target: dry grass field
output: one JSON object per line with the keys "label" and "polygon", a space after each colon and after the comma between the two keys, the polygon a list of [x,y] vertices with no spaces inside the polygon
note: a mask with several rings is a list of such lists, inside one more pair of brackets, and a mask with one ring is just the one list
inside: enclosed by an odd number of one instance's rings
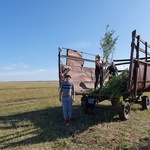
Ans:
{"label": "dry grass field", "polygon": [[[84,114],[80,105],[80,96],[77,96],[74,104],[73,105],[73,120],[72,125],[66,126],[61,122],[63,121],[61,104],[58,100],[58,82],[1,82],[0,87],[0,150],[6,149],[9,150],[68,150],[135,150],[150,150],[150,110],[142,110],[140,105],[136,104],[132,104],[131,116],[129,120],[125,121],[121,121],[116,113],[114,108],[111,106],[109,101],[105,101],[97,105],[95,109],[95,113],[91,115]],[[150,96],[150,92],[146,94]]]}

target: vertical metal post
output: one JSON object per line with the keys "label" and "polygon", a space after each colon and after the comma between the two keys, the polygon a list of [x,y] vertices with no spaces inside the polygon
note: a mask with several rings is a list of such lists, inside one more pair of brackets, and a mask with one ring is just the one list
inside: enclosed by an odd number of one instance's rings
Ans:
{"label": "vertical metal post", "polygon": [[[133,57],[135,45],[136,31],[135,29],[132,33],[132,37],[131,48],[130,61],[130,66],[129,70],[131,71],[133,66]],[[129,72],[129,76],[128,89],[130,89],[129,92],[132,92],[131,91],[131,86],[132,80],[131,76],[132,77],[133,72]],[[130,93],[130,94],[131,94],[132,93]]]}
{"label": "vertical metal post", "polygon": [[[68,53],[69,49],[66,49],[66,56],[70,55]],[[67,58],[66,61],[66,65],[68,65],[68,62],[69,58]]]}
{"label": "vertical metal post", "polygon": [[139,59],[139,53],[140,41],[140,35],[137,36],[137,41],[136,54],[136,59]]}
{"label": "vertical metal post", "polygon": [[[144,83],[143,90],[146,86],[147,78],[147,72],[148,64],[146,62],[144,65]],[[147,59],[147,42],[145,42],[145,62],[149,61]]]}
{"label": "vertical metal post", "polygon": [[136,57],[137,61],[135,62],[134,75],[134,95],[136,98],[137,92],[138,78],[139,62],[139,50],[140,40],[140,36],[137,36],[137,40],[136,53]]}
{"label": "vertical metal post", "polygon": [[147,42],[145,42],[145,56],[146,60],[145,60],[147,63]]}
{"label": "vertical metal post", "polygon": [[61,80],[60,71],[60,54],[62,50],[62,48],[60,47],[58,47],[58,71],[59,83],[59,88],[61,84],[60,78]]}

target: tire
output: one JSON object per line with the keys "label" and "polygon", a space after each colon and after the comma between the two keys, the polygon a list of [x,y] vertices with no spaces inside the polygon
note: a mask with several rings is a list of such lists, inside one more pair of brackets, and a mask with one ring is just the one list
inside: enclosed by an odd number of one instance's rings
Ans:
{"label": "tire", "polygon": [[87,98],[84,94],[81,98],[81,106],[83,110],[83,112],[87,114],[88,113],[87,104],[88,99]]}
{"label": "tire", "polygon": [[88,104],[87,107],[87,111],[89,114],[93,114],[95,109],[95,104]]}
{"label": "tire", "polygon": [[93,104],[88,104],[88,99],[84,94],[81,99],[81,106],[83,110],[84,113],[87,114],[93,114],[94,113],[95,103]]}
{"label": "tire", "polygon": [[124,106],[123,104],[122,107],[119,111],[119,116],[121,120],[128,120],[130,117],[130,113],[131,109],[130,104],[129,102],[126,102]]}
{"label": "tire", "polygon": [[150,101],[148,96],[143,96],[142,99],[142,108],[143,110],[148,109],[146,110],[150,109]]}
{"label": "tire", "polygon": [[116,107],[118,103],[118,99],[111,99],[111,105],[114,107]]}

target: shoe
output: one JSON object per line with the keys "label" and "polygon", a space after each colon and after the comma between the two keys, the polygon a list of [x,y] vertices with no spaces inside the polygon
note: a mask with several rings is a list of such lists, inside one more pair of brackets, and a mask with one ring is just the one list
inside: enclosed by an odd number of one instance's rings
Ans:
{"label": "shoe", "polygon": [[67,124],[68,122],[68,120],[64,120],[63,124],[64,123]]}
{"label": "shoe", "polygon": [[72,123],[71,119],[68,119],[68,122],[69,124]]}

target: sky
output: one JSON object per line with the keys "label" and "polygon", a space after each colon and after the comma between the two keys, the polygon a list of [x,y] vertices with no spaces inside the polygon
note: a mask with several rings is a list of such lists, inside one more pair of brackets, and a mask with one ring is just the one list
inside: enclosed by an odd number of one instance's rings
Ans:
{"label": "sky", "polygon": [[0,72],[0,81],[37,81],[58,80],[58,47],[65,47],[78,50],[96,55],[97,54],[101,55],[100,44],[100,38],[103,38],[106,31],[106,27],[109,23],[109,29],[115,31],[114,37],[119,36],[116,46],[115,45],[114,59],[130,58],[131,42],[131,34],[133,30],[136,30],[139,35],[150,44],[150,19],[149,15],[150,5],[150,0],[72,0],[0,0]]}

